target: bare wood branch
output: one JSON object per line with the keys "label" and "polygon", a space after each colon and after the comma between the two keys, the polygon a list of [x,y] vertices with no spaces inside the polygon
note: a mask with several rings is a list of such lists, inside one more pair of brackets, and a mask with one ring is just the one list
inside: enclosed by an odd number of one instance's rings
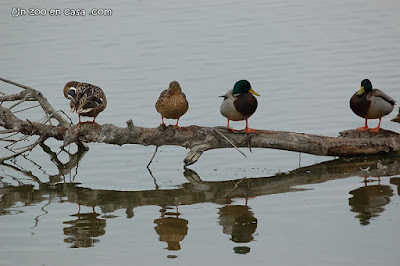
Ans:
{"label": "bare wood branch", "polygon": [[7,160],[14,158],[28,151],[30,151],[40,143],[46,140],[44,139],[46,138],[40,137],[36,142],[27,146],[23,148],[19,151],[14,153],[14,154],[0,158],[0,163],[2,163]]}
{"label": "bare wood branch", "polygon": [[[217,130],[215,128],[214,130],[219,134],[230,143],[231,143],[231,145],[243,155],[243,156],[247,158],[247,156],[232,143],[227,137]],[[250,150],[251,152],[251,149]]]}
{"label": "bare wood branch", "polygon": [[65,146],[78,141],[91,142],[97,142],[117,145],[136,144],[147,146],[152,145],[158,146],[167,145],[180,146],[191,149],[184,161],[186,166],[195,163],[205,151],[213,149],[231,148],[233,142],[236,147],[248,147],[248,142],[254,148],[268,148],[285,150],[325,156],[352,156],[367,155],[396,152],[400,151],[400,134],[382,129],[379,133],[362,132],[351,130],[342,132],[340,137],[331,137],[292,132],[263,130],[259,130],[254,134],[249,135],[241,132],[233,132],[223,127],[217,129],[230,138],[229,142],[210,127],[188,126],[178,130],[172,127],[162,126],[155,128],[147,128],[135,126],[132,121],[128,121],[128,126],[123,128],[110,124],[99,125],[95,123],[86,123],[65,128],[61,126],[56,127],[33,122],[22,121],[14,115],[6,108],[0,106],[0,125],[7,129],[17,129],[21,133],[28,135],[36,135],[54,138],[58,140],[63,140]]}
{"label": "bare wood branch", "polygon": [[247,134],[239,131],[233,132],[224,127],[213,128],[209,127],[192,126],[184,127],[180,130],[173,127],[161,126],[154,128],[148,128],[135,126],[132,120],[127,121],[127,127],[123,128],[110,124],[84,123],[72,126],[50,105],[41,93],[29,87],[7,80],[0,78],[1,80],[28,90],[38,101],[46,113],[60,121],[60,126],[45,125],[41,123],[21,120],[7,108],[0,105],[0,126],[7,130],[21,133],[27,136],[37,135],[44,138],[53,138],[63,141],[64,146],[74,143],[84,142],[88,143],[93,142],[112,144],[116,145],[137,144],[146,146],[153,145],[157,147],[164,145],[171,145],[184,147],[190,149],[184,161],[185,165],[190,165],[198,161],[204,152],[213,149],[246,147],[259,148],[271,148],[325,156],[351,156],[368,155],[400,152],[400,134],[381,129],[379,133],[362,132],[353,130],[341,132],[339,137],[331,137],[292,132],[265,130],[258,130],[253,134]]}
{"label": "bare wood branch", "polygon": [[30,93],[26,90],[24,90],[18,93],[8,95],[4,94],[4,95],[0,97],[0,102],[11,101],[16,101],[20,100],[29,101],[36,101],[36,98],[29,94]]}
{"label": "bare wood branch", "polygon": [[28,91],[40,104],[42,108],[50,117],[54,117],[62,126],[67,127],[69,126],[69,123],[53,108],[47,100],[42,94],[42,93],[28,86],[23,85],[0,77],[0,80],[7,83],[20,87]]}
{"label": "bare wood branch", "polygon": [[17,113],[32,109],[40,106],[41,105],[37,105],[29,107],[13,112],[13,113]]}
{"label": "bare wood branch", "polygon": [[156,154],[158,150],[158,146],[156,146],[156,148],[147,166],[147,167],[149,170],[151,172],[149,168],[149,166],[150,166],[152,162],[155,157]]}

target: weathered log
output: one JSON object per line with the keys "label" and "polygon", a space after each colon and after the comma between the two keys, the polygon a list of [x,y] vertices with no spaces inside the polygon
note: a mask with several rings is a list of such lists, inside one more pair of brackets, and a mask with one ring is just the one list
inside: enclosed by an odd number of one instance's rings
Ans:
{"label": "weathered log", "polygon": [[127,121],[127,127],[118,127],[112,124],[83,123],[78,125],[70,125],[47,101],[40,92],[26,86],[0,78],[2,80],[26,89],[37,99],[44,111],[60,121],[60,126],[47,125],[35,122],[21,120],[8,109],[0,104],[0,126],[8,130],[12,130],[27,135],[37,135],[44,138],[54,138],[58,140],[63,140],[65,146],[75,142],[95,142],[119,145],[134,144],[149,146],[153,145],[157,147],[164,145],[171,145],[180,146],[191,149],[184,160],[186,166],[195,163],[206,150],[237,147],[262,148],[268,148],[299,152],[324,156],[354,156],[380,154],[395,153],[400,151],[400,135],[394,132],[381,129],[379,133],[364,132],[349,130],[341,132],[339,137],[331,137],[292,132],[265,130],[258,130],[253,134],[248,134],[239,131],[233,132],[224,127],[203,127],[194,125],[178,129],[168,126],[161,126],[154,128],[136,127],[131,120]]}

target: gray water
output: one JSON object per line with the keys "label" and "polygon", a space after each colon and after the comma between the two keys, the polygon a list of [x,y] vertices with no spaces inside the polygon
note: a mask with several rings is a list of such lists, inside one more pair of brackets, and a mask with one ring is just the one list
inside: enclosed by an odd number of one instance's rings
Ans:
{"label": "gray water", "polygon": [[[77,153],[74,145],[59,155],[60,162],[51,162],[47,147],[57,154],[60,143],[49,140],[44,147],[36,147],[29,156],[1,166],[0,209],[0,265],[103,265],[118,264],[161,265],[267,265],[398,265],[399,183],[400,170],[396,158],[364,158],[323,163],[334,158],[313,156],[283,151],[261,149],[245,150],[247,159],[233,149],[206,152],[196,164],[185,170],[182,161],[188,151],[180,147],[162,146],[148,172],[146,166],[155,148],[132,145],[119,147],[103,144],[90,144],[88,153]],[[122,1],[115,3],[83,1],[43,1],[34,4],[30,1],[0,1],[0,76],[39,89],[54,107],[69,114],[68,103],[61,94],[64,84],[70,80],[94,83],[107,93],[108,107],[96,120],[99,124],[108,123],[123,127],[129,118],[138,126],[155,127],[162,121],[153,106],[160,92],[173,80],[179,81],[190,103],[189,112],[181,118],[180,125],[223,126],[227,122],[219,113],[220,98],[238,79],[248,79],[260,95],[258,111],[250,118],[250,127],[337,136],[340,131],[363,126],[363,120],[352,113],[348,106],[349,97],[359,88],[362,79],[369,78],[374,85],[399,101],[400,37],[399,2],[394,0],[374,1],[365,0],[345,1],[233,1]],[[88,13],[94,8],[112,9],[112,16],[12,16],[12,7],[49,9],[81,8]],[[398,125],[389,121],[397,110],[383,119],[382,128],[399,131]],[[16,89],[2,82],[0,92],[13,93]],[[40,117],[40,110],[23,113],[31,119]],[[243,128],[245,122],[233,122],[232,127]],[[378,121],[370,121],[370,126],[375,126]],[[0,157],[8,152],[2,148]],[[78,117],[70,115],[76,124]],[[69,165],[57,168],[71,160]],[[369,167],[370,173],[361,170]]]}

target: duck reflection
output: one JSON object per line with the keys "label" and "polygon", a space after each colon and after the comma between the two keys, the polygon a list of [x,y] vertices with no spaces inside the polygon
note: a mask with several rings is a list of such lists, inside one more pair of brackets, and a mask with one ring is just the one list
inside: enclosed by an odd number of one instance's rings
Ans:
{"label": "duck reflection", "polygon": [[188,221],[179,217],[180,214],[177,208],[175,212],[167,211],[173,208],[166,207],[162,207],[160,211],[161,213],[161,217],[154,220],[156,233],[159,235],[159,240],[163,242],[167,242],[168,246],[167,247],[168,250],[181,250],[180,242],[184,239],[187,234],[188,230]]}
{"label": "duck reflection", "polygon": [[370,219],[377,217],[385,210],[384,207],[386,205],[390,202],[390,199],[393,195],[393,191],[390,186],[385,185],[381,185],[379,180],[378,185],[368,185],[367,179],[364,180],[364,186],[349,192],[353,197],[349,199],[349,204],[351,207],[351,211],[357,213],[356,218],[359,218],[360,224],[364,226],[370,224]]}
{"label": "duck reflection", "polygon": [[[232,241],[236,243],[248,243],[253,241],[255,232],[257,228],[257,220],[249,206],[227,203],[227,197],[239,199],[305,190],[297,186],[322,183],[327,181],[356,176],[362,176],[367,172],[359,169],[368,169],[368,176],[398,176],[400,172],[400,162],[397,157],[389,156],[347,159],[343,158],[297,169],[291,172],[279,173],[269,177],[245,178],[221,181],[203,181],[194,170],[185,169],[184,177],[189,181],[174,189],[163,189],[159,188],[148,190],[126,191],[95,189],[84,187],[74,181],[77,172],[78,162],[86,151],[78,147],[78,152],[74,154],[68,153],[69,162],[61,164],[61,161],[54,158],[58,154],[49,150],[42,145],[43,150],[48,154],[55,163],[59,172],[55,175],[48,175],[52,171],[35,163],[16,164],[12,162],[0,164],[0,215],[15,215],[24,211],[24,207],[45,204],[42,208],[43,212],[34,219],[35,227],[43,220],[49,211],[44,209],[50,204],[77,203],[84,208],[96,206],[102,214],[111,214],[118,210],[124,210],[127,218],[135,218],[134,209],[141,206],[164,206],[189,205],[205,203],[212,203],[222,206],[219,210],[219,223],[222,227],[224,233],[230,235]],[[102,216],[102,220],[94,210],[90,213],[78,213],[71,216],[67,215],[64,232],[66,236],[65,242],[70,243],[72,247],[90,247],[100,240],[97,238],[105,234],[106,220],[114,215]],[[361,224],[368,224],[372,218],[381,214],[393,193],[389,186],[377,185],[366,185],[350,192],[353,196],[349,201],[352,210],[360,219]],[[168,250],[181,250],[181,244],[188,232],[188,221],[181,218],[178,210],[174,211],[167,207],[162,207],[160,218],[154,220],[154,228],[159,237],[159,241],[166,242]],[[243,244],[234,248],[234,252],[244,254],[250,252],[250,248]],[[400,179],[392,178],[390,183],[399,184]],[[35,175],[38,171],[37,167],[40,167],[40,176]],[[70,182],[66,182],[67,176],[71,177]],[[48,182],[43,181],[47,176]],[[71,213],[76,213],[75,208]]]}
{"label": "duck reflection", "polygon": [[63,224],[67,224],[72,226],[64,228],[64,234],[69,237],[64,239],[64,242],[71,244],[70,248],[84,248],[91,247],[100,240],[95,238],[101,236],[105,234],[106,220],[97,217],[101,215],[95,212],[86,213],[82,213],[78,212],[77,214],[71,215],[71,217],[76,217],[76,219],[68,221],[63,222]]}
{"label": "duck reflection", "polygon": [[396,185],[397,187],[397,193],[400,197],[400,179],[399,177],[395,177],[390,179],[390,183]]}
{"label": "duck reflection", "polygon": [[[254,213],[252,212],[250,207],[246,205],[227,205],[219,209],[219,223],[223,228],[223,233],[231,235],[231,240],[236,243],[248,243],[254,240],[253,234],[255,233],[257,226],[258,220],[254,217]],[[250,248],[245,246],[239,246],[234,248],[235,253],[241,254],[245,254],[250,252]]]}

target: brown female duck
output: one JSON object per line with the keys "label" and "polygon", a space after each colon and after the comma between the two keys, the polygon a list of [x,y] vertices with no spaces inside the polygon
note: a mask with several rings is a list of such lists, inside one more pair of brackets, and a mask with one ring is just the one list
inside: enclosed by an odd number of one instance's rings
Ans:
{"label": "brown female duck", "polygon": [[177,81],[173,81],[169,84],[169,88],[161,92],[161,93],[155,105],[157,112],[161,114],[162,120],[161,125],[165,125],[164,118],[171,119],[178,119],[174,127],[180,128],[178,125],[180,117],[184,115],[187,111],[189,109],[189,105],[185,95],[182,91],[180,85]]}
{"label": "brown female duck", "polygon": [[99,113],[103,111],[107,107],[107,102],[106,97],[102,89],[98,86],[87,83],[83,83],[75,81],[70,81],[66,83],[63,91],[65,98],[69,99],[70,101],[71,112],[77,112],[79,116],[79,125],[81,122],[80,117],[83,116],[93,117],[93,123],[95,123],[95,120]]}

